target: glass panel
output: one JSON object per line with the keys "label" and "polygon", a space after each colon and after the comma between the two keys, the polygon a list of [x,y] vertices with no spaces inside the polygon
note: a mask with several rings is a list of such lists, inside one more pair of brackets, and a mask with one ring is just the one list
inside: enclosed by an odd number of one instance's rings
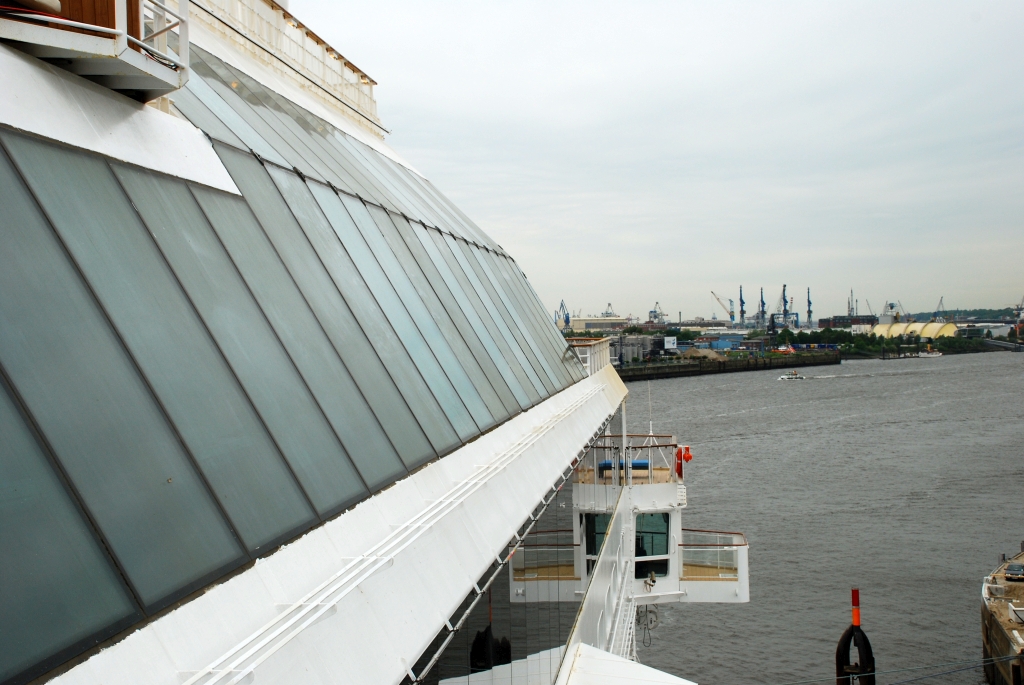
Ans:
{"label": "glass panel", "polygon": [[438,454],[443,454],[460,444],[459,438],[413,363],[406,349],[401,343],[395,331],[362,278],[332,227],[333,223],[342,224],[351,220],[337,195],[327,187],[311,182],[306,187],[313,192],[317,204],[296,212],[308,238],[376,351],[404,396],[423,430]]}
{"label": "glass panel", "polygon": [[[76,274],[56,238],[4,156],[0,155],[0,316],[0,361],[64,467],[145,605],[154,608],[204,580],[244,561],[245,556],[156,402],[97,305]],[[82,213],[103,212],[103,207],[86,206]]]}
{"label": "glass panel", "polygon": [[[461,291],[467,295],[487,329],[492,340],[497,344],[524,391],[528,395],[531,405],[539,401],[544,391],[543,387],[502,320],[498,315],[472,270],[467,271],[463,264],[451,250],[442,234],[436,231],[428,230],[421,233],[422,243],[433,245],[459,283]],[[465,257],[459,253],[464,262]]]}
{"label": "glass panel", "polygon": [[[191,52],[190,63],[193,67],[193,73],[185,88],[194,95],[204,105],[233,133],[262,158],[287,167],[291,167],[283,156],[231,107],[224,100],[207,82],[206,78],[215,79],[215,75],[207,69],[195,70],[195,65],[202,64],[193,48]],[[200,73],[206,73],[205,79]]]}
{"label": "glass panel", "polygon": [[413,234],[413,228],[403,216],[390,215],[391,221],[382,231],[396,255],[402,262],[425,302],[434,303],[434,296],[445,314],[458,329],[460,336],[453,344],[465,343],[486,379],[489,387],[494,389],[494,396],[500,403],[498,408],[492,407],[492,402],[484,392],[487,388],[481,391],[496,417],[505,418],[520,411],[519,405],[502,376],[482,345],[478,336],[418,239]]}
{"label": "glass panel", "polygon": [[[484,430],[494,425],[495,421],[463,364],[463,359],[470,368],[476,368],[482,386],[487,384],[468,351],[462,346],[463,355],[457,358],[451,347],[460,336],[438,305],[436,318],[424,303],[403,266],[398,260],[381,234],[382,226],[393,226],[386,212],[375,206],[368,207],[354,198],[345,202],[364,239],[404,305],[430,349],[480,430]],[[409,268],[423,278],[413,261]],[[436,301],[436,296],[429,292],[427,285],[425,293]],[[447,325],[443,334],[440,325],[447,319]]]}
{"label": "glass panel", "polygon": [[[366,493],[348,458],[358,458],[358,469],[371,489],[375,489],[405,474],[404,466],[367,406],[346,367],[259,224],[243,201],[223,194],[197,188],[193,191],[221,239],[344,445],[347,457],[319,465],[317,491],[313,501],[325,503],[323,511],[349,503]],[[240,186],[245,188],[266,225],[291,218],[272,183],[258,163],[249,155],[222,149],[221,153]],[[257,171],[255,184],[244,171]],[[256,168],[242,166],[238,162],[251,162]]]}
{"label": "glass panel", "polygon": [[567,365],[569,359],[574,359],[563,336],[551,325],[544,310],[534,298],[523,290],[520,282],[511,274],[509,262],[502,256],[480,250],[478,252],[491,267],[491,272],[502,286],[524,321],[528,326],[539,348],[548,360],[550,366],[560,381],[563,389],[578,379],[573,377]]}
{"label": "glass panel", "polygon": [[499,298],[492,288],[488,279],[470,253],[463,249],[464,243],[448,235],[443,235],[444,241],[469,278],[511,347],[521,360],[531,380],[543,398],[553,393],[554,389],[540,367],[532,352]]}
{"label": "glass panel", "polygon": [[[399,223],[399,228],[410,245],[419,244],[444,282],[448,291],[456,301],[495,366],[512,393],[520,408],[525,409],[530,406],[531,402],[509,361],[516,362],[509,351],[507,356],[499,347],[499,342],[503,343],[496,329],[482,318],[486,313],[481,304],[474,305],[471,295],[475,295],[467,282],[464,286],[459,280],[435,243],[428,235],[431,231],[419,224],[408,224],[408,234],[403,230],[403,225]],[[525,375],[520,368],[519,372],[526,383]]]}
{"label": "glass panel", "polygon": [[636,515],[636,548],[635,553],[636,557],[655,556],[664,556],[669,554],[668,547],[669,513],[647,513]]}
{"label": "glass panel", "polygon": [[490,265],[492,272],[502,285],[522,317],[529,327],[537,344],[560,380],[562,389],[579,379],[574,377],[568,366],[569,361],[574,359],[563,336],[552,326],[545,311],[537,300],[530,294],[524,291],[521,283],[511,272],[511,265],[507,259],[499,255],[480,252]]}
{"label": "glass panel", "polygon": [[518,284],[523,296],[524,302],[532,302],[536,312],[544,329],[548,330],[561,358],[575,381],[579,381],[586,377],[586,371],[571,351],[564,337],[547,317],[545,306],[537,295],[523,272],[511,258],[506,257],[497,257],[505,266],[513,281]]}
{"label": "glass panel", "polygon": [[[426,364],[430,353],[392,289],[389,298],[382,302],[376,297],[379,290],[382,297],[387,297],[389,287],[382,271],[373,269],[373,257],[363,242],[361,246],[361,260],[369,272],[376,277],[374,290],[360,276],[352,250],[358,250],[362,241],[345,207],[332,188],[309,182],[308,187],[330,223],[332,236],[308,237],[325,262],[362,328],[368,335],[401,389],[438,454],[443,454],[459,444],[459,435],[453,427],[438,399],[431,392],[432,386],[418,371],[420,365],[413,365],[415,351]],[[452,403],[461,402],[450,384],[443,398]],[[473,421],[463,407],[464,425]],[[351,250],[343,243],[342,235],[353,244]],[[441,384],[434,374],[434,386]],[[408,335],[411,340],[401,340]]]}
{"label": "glass panel", "polygon": [[[271,166],[266,169],[289,204],[283,211],[292,210],[293,215],[282,214],[264,223],[264,228],[317,316],[325,331],[342,357],[364,396],[405,465],[412,468],[435,456],[434,450],[384,364],[369,341],[313,247],[303,232],[303,226],[310,235],[329,235],[331,230],[303,181],[294,173]],[[270,207],[278,198],[276,192],[268,192],[257,205]],[[373,426],[362,426],[363,431],[372,432]],[[368,438],[367,446],[377,445],[373,439]]]}
{"label": "glass panel", "polygon": [[[193,78],[203,82],[206,87],[191,88],[203,101],[213,108],[204,97],[203,91],[210,91],[216,94],[219,100],[235,113],[237,119],[244,121],[247,129],[255,132],[260,140],[265,142],[264,147],[270,146],[276,151],[273,162],[281,164],[281,157],[287,160],[282,166],[298,168],[303,174],[323,181],[318,165],[314,164],[308,153],[304,155],[294,147],[295,141],[277,126],[269,125],[254,109],[252,103],[245,101],[242,96],[243,91],[248,96],[248,91],[236,80],[229,75],[226,82],[217,72],[214,65],[218,65],[218,59],[210,57],[207,62],[208,54],[193,45],[191,51],[190,66]],[[244,140],[243,129],[237,129],[228,122],[228,116],[221,106],[218,116],[225,114],[221,119]]]}
{"label": "glass panel", "polygon": [[533,338],[530,331],[492,273],[486,261],[482,258],[480,249],[462,242],[455,241],[458,247],[462,249],[471,265],[478,270],[478,276],[491,296],[499,312],[506,320],[513,333],[524,347],[524,351],[531,360],[535,362],[535,368],[551,394],[561,388],[556,377]]}
{"label": "glass panel", "polygon": [[367,230],[376,230],[365,207],[360,200],[346,196],[341,196],[347,214],[339,216],[337,221],[331,220],[336,233],[394,328],[438,402],[461,438],[465,441],[477,434],[481,427],[474,423],[472,416],[436,357],[381,266],[374,256],[357,227],[356,222],[366,226]]}
{"label": "glass panel", "polygon": [[245,149],[248,147],[239,138],[204,105],[194,93],[186,87],[173,92],[167,95],[174,105],[190,122],[213,138],[238,148]]}
{"label": "glass panel", "polygon": [[[313,315],[245,202],[237,197],[194,186],[193,192],[263,312],[312,395],[316,404],[333,427],[333,435],[324,430],[309,447],[316,447],[298,469],[306,490],[320,513],[327,515],[364,496],[367,492],[343,445],[342,435],[352,437],[353,421],[373,419],[365,407],[344,365]],[[384,459],[369,459],[364,462],[370,481],[377,486],[403,473],[404,469],[392,449],[390,464]],[[317,430],[321,430],[322,423],[316,419]]]}
{"label": "glass panel", "polygon": [[[331,428],[187,187],[181,182],[118,166],[116,172],[162,251],[278,445],[294,475],[315,507],[327,507],[334,494],[319,481],[325,477],[322,464],[344,459],[344,452]],[[293,514],[292,527],[309,526],[315,519],[312,511],[304,507]]]}
{"label": "glass panel", "polygon": [[0,578],[4,587],[0,595],[0,683],[92,635],[102,639],[121,624],[141,618],[113,567],[50,465],[4,385],[0,382],[0,550]]}
{"label": "glass panel", "polygon": [[344,180],[336,173],[333,162],[323,148],[299,125],[294,116],[284,111],[285,99],[276,99],[262,86],[250,77],[232,68],[219,59],[200,50],[204,57],[205,62],[217,75],[222,83],[229,88],[250,111],[286,141],[291,149],[295,151],[305,163],[316,169],[320,177],[351,192]]}
{"label": "glass panel", "polygon": [[[6,139],[32,189],[177,428],[239,535],[252,551],[287,533],[310,516],[303,497],[261,422],[104,160],[25,138]],[[82,212],[89,205],[103,208],[101,212]]]}

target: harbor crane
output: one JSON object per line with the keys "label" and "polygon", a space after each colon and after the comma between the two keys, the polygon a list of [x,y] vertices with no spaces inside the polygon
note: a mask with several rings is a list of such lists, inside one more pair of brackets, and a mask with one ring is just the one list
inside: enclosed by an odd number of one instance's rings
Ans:
{"label": "harbor crane", "polygon": [[725,311],[728,315],[731,323],[735,323],[735,315],[734,304],[733,300],[729,299],[729,306],[727,307],[721,298],[714,293],[712,290],[711,293],[716,300]]}
{"label": "harbor crane", "polygon": [[869,300],[866,299],[866,305],[871,316],[875,316],[872,308],[871,308]]}
{"label": "harbor crane", "polygon": [[813,328],[812,321],[812,303],[810,295],[810,290],[808,286],[807,291],[807,325]]}
{"label": "harbor crane", "polygon": [[746,317],[745,302],[743,296],[743,289],[741,284],[739,291],[739,306],[740,324],[743,325],[746,323]]}
{"label": "harbor crane", "polygon": [[554,322],[557,328],[564,332],[571,330],[571,318],[570,313],[565,304],[564,300],[562,300],[559,309],[554,312]]}
{"label": "harbor crane", "polygon": [[761,286],[760,293],[760,301],[759,305],[758,316],[759,324],[764,325],[766,322],[767,313],[766,308],[766,303],[764,299],[764,290]]}
{"label": "harbor crane", "polygon": [[941,296],[935,311],[933,315],[933,321],[945,323],[947,320],[947,312],[944,306],[944,296]]}

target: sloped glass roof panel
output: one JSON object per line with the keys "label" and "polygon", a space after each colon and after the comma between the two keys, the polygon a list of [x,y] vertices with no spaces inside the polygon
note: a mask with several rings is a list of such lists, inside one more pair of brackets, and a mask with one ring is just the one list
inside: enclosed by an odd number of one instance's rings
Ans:
{"label": "sloped glass roof panel", "polygon": [[[437,401],[460,437],[464,441],[475,434],[478,428],[466,406],[417,326],[402,300],[361,234],[356,222],[369,225],[368,230],[375,228],[362,202],[355,198],[344,196],[340,198],[346,213],[328,214],[335,232],[379,305],[392,325]],[[340,199],[332,192],[319,192],[314,188],[314,194],[324,209],[325,200]]]}
{"label": "sloped glass roof panel", "polygon": [[[505,418],[519,412],[520,407],[508,385],[482,344],[477,332],[470,323],[456,299],[419,241],[412,233],[413,228],[404,217],[391,214],[391,224],[386,224],[382,232],[413,281],[425,302],[435,297],[460,334],[460,340],[467,346],[499,402],[502,410],[492,408],[492,414]],[[419,268],[413,269],[410,260]],[[423,294],[429,286],[430,292]],[[492,402],[488,400],[488,406],[492,407]]]}
{"label": "sloped glass roof panel", "polygon": [[[331,230],[305,183],[294,173],[270,166],[266,170],[288,203],[283,211],[273,210],[274,219],[265,221],[264,227],[332,342],[341,355],[369,405],[406,467],[411,468],[437,456],[403,394],[408,391],[414,402],[417,397],[403,385],[401,392],[390,372],[396,367],[380,356],[346,302],[326,265],[305,235],[328,235]],[[279,201],[275,194],[261,191],[261,201],[253,206],[266,208]],[[369,451],[376,443],[367,437],[365,447]],[[243,192],[249,192],[249,183],[242,181]],[[285,214],[289,209],[292,219]]]}
{"label": "sloped glass roof panel", "polygon": [[310,493],[321,493],[322,463],[346,459],[344,449],[273,329],[187,186],[182,182],[119,166],[116,172],[175,274],[206,324],[277,444],[305,497],[304,506],[291,511],[286,523],[295,531],[312,524],[316,518],[312,508],[330,509],[333,505],[327,495],[314,501]]}
{"label": "sloped glass roof panel", "polygon": [[504,325],[504,330],[509,332],[517,347],[527,361],[528,369],[533,371],[541,385],[539,391],[543,397],[554,392],[554,384],[545,371],[513,318],[491,284],[489,279],[472,253],[473,248],[447,234],[445,240],[451,250],[474,281],[474,285],[492,305],[493,313]]}
{"label": "sloped glass roof panel", "polygon": [[[334,449],[311,455],[306,489],[321,515],[329,515],[367,494],[366,485],[374,489],[406,472],[393,450],[363,461],[368,476],[364,485],[347,455],[360,446],[351,437],[354,420],[372,420],[347,370],[292,280],[245,202],[222,193],[196,187],[193,192],[229,254],[311,393],[317,405],[333,428],[345,454],[338,456]],[[351,449],[344,449],[345,435],[349,435]]]}
{"label": "sloped glass roof panel", "polygon": [[[279,123],[270,124],[258,110],[265,109],[248,92],[242,84],[229,78],[227,82],[218,75],[213,65],[221,66],[214,57],[208,64],[203,58],[201,51],[193,47],[190,60],[191,78],[202,80],[207,88],[211,90],[251,129],[277,153],[275,157],[287,160],[282,162],[275,159],[275,163],[281,163],[288,168],[296,168],[306,176],[325,182],[320,161],[308,152],[304,154],[295,148],[296,142],[289,132],[283,129]],[[230,123],[231,117],[226,113],[220,120],[245,140],[241,133]],[[192,90],[198,95],[202,94],[203,86]]]}
{"label": "sloped glass roof panel", "polygon": [[344,191],[354,193],[361,186],[352,184],[352,175],[335,161],[331,153],[317,137],[311,135],[297,113],[296,108],[285,99],[278,96],[248,76],[210,55],[206,55],[205,60],[224,84],[239,96],[240,100],[284,138],[295,151],[316,168],[323,178]]}
{"label": "sloped glass roof panel", "polygon": [[485,262],[490,265],[491,272],[507,294],[519,313],[522,320],[527,323],[537,344],[560,380],[563,388],[568,386],[575,380],[565,362],[563,355],[567,348],[567,344],[562,336],[558,335],[561,340],[552,337],[553,328],[530,297],[524,293],[508,271],[504,258],[491,252],[481,250],[477,252]]}
{"label": "sloped glass roof panel", "polygon": [[[394,260],[393,264],[409,282],[430,321],[465,371],[469,385],[478,393],[495,423],[502,421],[509,415],[495,390],[481,368],[475,356],[464,339],[462,334],[398,233],[394,223],[394,216],[379,208],[369,204],[368,208],[379,230],[378,239],[370,243],[376,253],[387,249],[392,258],[379,259],[387,273],[395,280],[394,271],[384,262]],[[399,215],[398,220],[405,221]],[[380,241],[377,246],[372,243]]]}
{"label": "sloped glass roof panel", "polygon": [[[456,356],[449,341],[450,337],[458,335],[449,319],[443,333],[440,326],[445,319],[434,319],[411,280],[411,276],[404,269],[383,237],[378,224],[387,225],[390,221],[385,211],[374,206],[372,210],[356,199],[350,198],[344,201],[364,240],[408,312],[420,334],[480,430],[484,430],[494,424],[494,419],[467,372],[464,362],[473,362],[471,355]],[[378,214],[376,221],[372,215],[374,211]]]}
{"label": "sloped glass roof panel", "polygon": [[536,341],[532,331],[532,326],[520,316],[514,300],[509,294],[505,292],[504,285],[494,274],[486,257],[487,251],[472,246],[463,244],[462,246],[467,255],[475,258],[488,282],[515,324],[514,329],[520,333],[531,351],[537,359],[548,378],[556,389],[560,389],[564,384],[560,382],[559,375],[548,362],[540,344]]}
{"label": "sloped glass roof panel", "polygon": [[505,330],[503,323],[487,297],[481,286],[478,290],[474,284],[475,274],[471,278],[445,241],[445,234],[434,230],[427,230],[418,234],[425,245],[429,241],[443,260],[460,285],[462,291],[473,305],[485,327],[502,353],[524,392],[529,396],[531,406],[540,400],[544,391],[542,385],[509,331]]}
{"label": "sloped glass roof panel", "polygon": [[[291,166],[282,154],[277,151],[269,142],[227,103],[221,95],[198,73],[205,71],[209,77],[215,76],[211,70],[200,67],[198,71],[194,71],[185,88],[191,93],[232,133],[250,149],[262,158],[290,168]],[[198,121],[191,121],[195,125],[202,128]],[[187,110],[182,110],[183,114],[188,115]],[[212,136],[213,132],[207,131]],[[198,61],[194,64],[202,64]]]}
{"label": "sloped glass roof panel", "polygon": [[[305,369],[304,376],[320,402],[347,451],[371,491],[391,482],[405,473],[404,465],[352,377],[343,356],[330,339],[308,296],[301,291],[299,281],[269,236],[276,233],[288,251],[295,240],[308,244],[267,172],[252,156],[220,146],[217,151],[260,222],[259,235],[249,236],[241,232],[233,238],[221,233],[222,239],[298,365]],[[291,232],[286,238],[282,233],[289,228]],[[247,220],[244,227],[253,227]]]}
{"label": "sloped glass roof panel", "polygon": [[[0,578],[4,579],[0,599],[0,683],[9,680],[47,658],[91,639],[102,640],[117,628],[142,617],[109,559],[55,472],[0,376],[0,489],[0,550]],[[28,673],[21,680],[28,680],[34,674]]]}
{"label": "sloped glass roof panel", "polygon": [[240,149],[248,149],[247,145],[233,132],[190,90],[186,87],[173,92],[167,96],[178,110],[194,125],[214,139],[219,140]]}
{"label": "sloped glass roof panel", "polygon": [[[153,611],[247,560],[215,501],[136,366],[5,155],[0,155],[0,278],[0,363],[50,446],[144,606]],[[102,207],[85,207],[82,211],[102,211]]]}
{"label": "sloped glass roof panel", "polygon": [[[334,224],[351,223],[351,219],[337,195],[331,189],[316,183],[306,183],[313,196],[285,193],[285,197],[291,206],[300,205],[295,213],[307,236],[363,330],[380,356],[437,453],[443,455],[460,444],[460,438],[424,380],[388,318],[383,311],[333,228]],[[314,200],[319,210],[301,206],[307,199]]]}
{"label": "sloped glass roof panel", "polygon": [[523,312],[533,318],[541,336],[547,338],[554,352],[555,357],[569,375],[572,382],[582,380],[586,375],[576,356],[571,350],[565,338],[545,315],[546,311],[512,260],[504,256],[491,254],[490,259],[496,264],[496,268],[504,275],[511,288],[518,292],[523,306]]}
{"label": "sloped glass roof panel", "polygon": [[518,372],[524,376],[521,381],[510,365],[516,363],[511,351],[499,344],[504,342],[493,323],[489,327],[484,318],[487,314],[479,300],[474,300],[467,281],[465,288],[452,269],[458,264],[450,265],[429,235],[432,229],[428,229],[420,224],[409,224],[410,228],[408,233],[404,231],[402,225],[398,224],[399,229],[409,244],[418,243],[442,279],[475,333],[522,410],[532,405],[531,399],[524,388],[524,384],[533,389],[521,368]]}
{"label": "sloped glass roof panel", "polygon": [[[24,137],[3,136],[37,198],[188,447],[240,537],[251,551],[271,543],[309,518],[309,511],[281,456],[228,365],[104,160]],[[102,211],[82,211],[89,206]]]}

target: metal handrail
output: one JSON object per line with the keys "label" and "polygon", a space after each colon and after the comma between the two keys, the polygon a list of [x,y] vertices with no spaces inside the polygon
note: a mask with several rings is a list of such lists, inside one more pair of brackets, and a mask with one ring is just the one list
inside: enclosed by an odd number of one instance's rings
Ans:
{"label": "metal handrail", "polygon": [[19,13],[4,13],[10,16],[37,21],[41,23],[50,23],[102,33],[115,36],[119,36],[124,35],[124,31],[120,30],[107,28],[70,20],[48,15],[43,15]]}

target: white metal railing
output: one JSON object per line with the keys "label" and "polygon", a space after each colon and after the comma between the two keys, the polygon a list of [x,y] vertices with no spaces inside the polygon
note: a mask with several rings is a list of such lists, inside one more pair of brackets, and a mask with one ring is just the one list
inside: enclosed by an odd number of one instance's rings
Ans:
{"label": "white metal railing", "polygon": [[[136,46],[144,53],[175,70],[188,70],[188,49],[180,50],[177,57],[168,54],[166,40],[169,32],[177,28],[180,46],[187,46],[189,41],[188,26],[188,1],[184,0],[178,1],[178,10],[173,10],[157,0],[114,0],[114,27],[106,27],[72,20],[49,14],[37,12],[5,12],[1,15],[26,21],[77,29],[112,37],[114,41],[113,54],[119,55],[128,49],[129,44]],[[128,1],[138,2],[141,38],[130,35],[128,24]]]}
{"label": "white metal railing", "polygon": [[[173,10],[157,0],[138,0],[142,38],[137,39],[129,34],[128,41],[152,55],[173,65],[179,69],[188,69],[189,59],[189,28],[188,24],[189,12],[189,4],[187,0],[178,1],[178,11]],[[178,30],[179,48],[177,57],[173,57],[168,54],[167,41],[168,33],[174,29]],[[127,0],[115,0],[123,4]],[[181,46],[187,46],[183,50]]]}
{"label": "white metal railing", "polygon": [[740,581],[740,550],[748,545],[743,534],[730,532],[682,529],[682,541],[679,545],[680,580],[709,581]]}

